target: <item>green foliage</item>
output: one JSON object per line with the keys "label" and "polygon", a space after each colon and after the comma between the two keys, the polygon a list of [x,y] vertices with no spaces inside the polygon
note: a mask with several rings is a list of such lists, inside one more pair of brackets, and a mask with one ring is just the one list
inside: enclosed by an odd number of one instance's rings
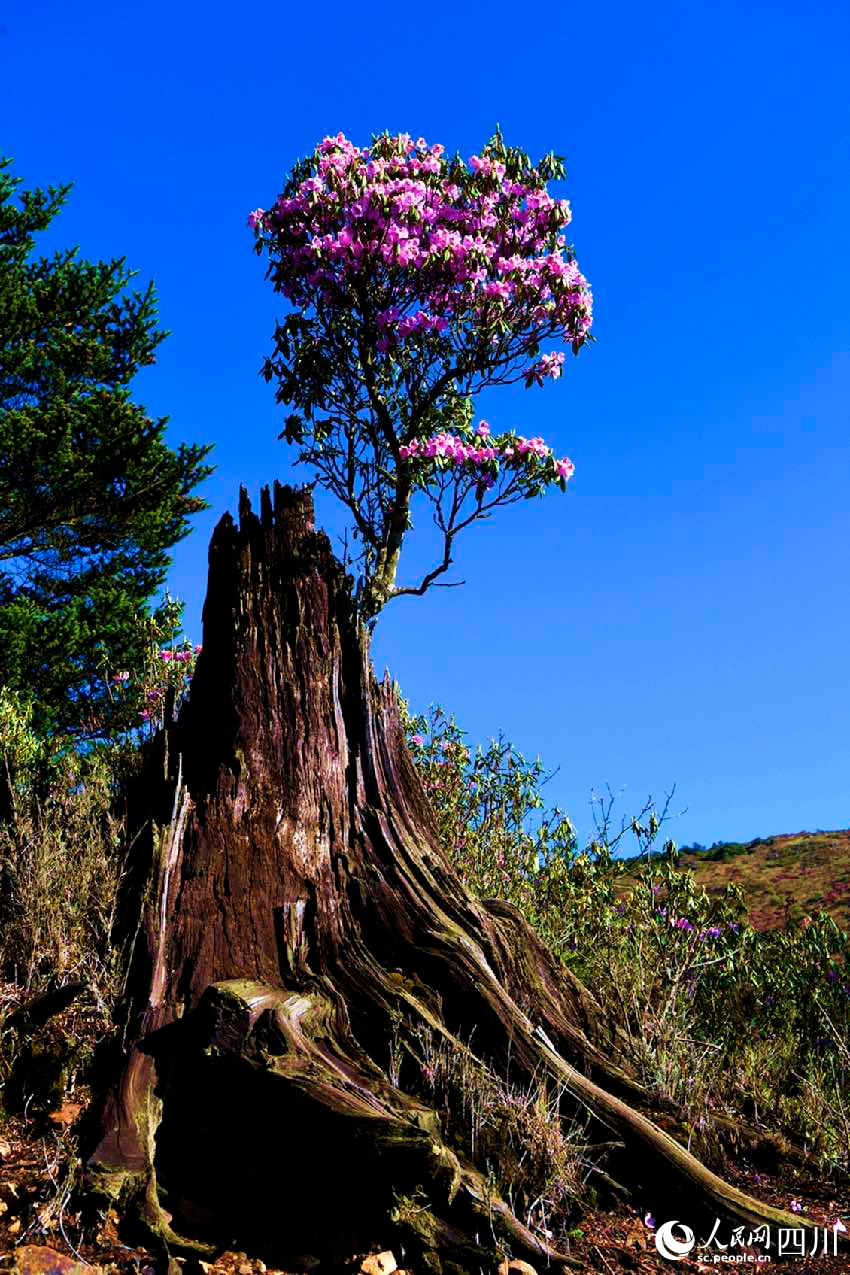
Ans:
{"label": "green foliage", "polygon": [[[8,686],[35,699],[39,728],[90,732],[93,716],[107,729],[111,717],[100,671],[104,661],[137,663],[143,654],[138,625],[166,574],[169,548],[188,532],[188,516],[205,504],[191,493],[211,470],[204,462],[210,447],[182,444],[174,451],[164,442],[166,419],[155,421],[131,398],[130,383],[138,369],[152,363],[165,333],[157,329],[155,291],[127,292],[133,274],[122,260],[87,262],[72,248],[41,258],[34,254],[36,235],[48,228],[66,200],[70,186],[19,192],[20,180],[9,175],[9,161],[0,161],[0,666]],[[81,718],[83,705],[89,708],[89,722]]]}
{"label": "green foliage", "polygon": [[7,775],[14,775],[16,781],[24,786],[31,785],[36,764],[42,752],[43,745],[33,730],[33,707],[31,702],[5,687],[0,687],[0,752],[3,768]]}
{"label": "green foliage", "polygon": [[432,801],[444,844],[451,849],[453,860],[464,881],[483,897],[500,897],[516,904],[527,913],[535,913],[540,869],[545,864],[553,874],[559,862],[571,862],[575,853],[575,836],[570,822],[558,809],[547,811],[540,790],[547,777],[540,759],[530,762],[502,738],[471,751],[454,719],[437,707],[428,716],[407,717],[408,733],[416,762]]}
{"label": "green foliage", "polygon": [[718,862],[724,862],[747,853],[749,846],[739,843],[726,843],[721,846],[717,847],[705,852],[703,856],[707,861]]}
{"label": "green foliage", "polygon": [[137,662],[124,661],[122,668],[107,665],[104,652],[101,673],[108,699],[108,715],[113,737],[140,729],[149,732],[158,729],[179,706],[188,693],[200,645],[195,647],[183,631],[183,604],[166,593],[165,598],[151,614],[136,620],[130,650],[137,657]]}
{"label": "green foliage", "polygon": [[[675,842],[655,848],[668,811],[656,815],[650,800],[636,817],[612,828],[612,800],[598,804],[596,838],[580,849],[570,822],[560,810],[547,808],[541,789],[547,775],[539,759],[530,763],[502,739],[471,750],[454,720],[438,709],[414,718],[403,705],[411,751],[430,797],[447,853],[468,886],[481,897],[497,897],[515,904],[552,950],[595,992],[632,1054],[631,1062],[659,1105],[677,1113],[700,1152],[712,1155],[710,1112],[726,1114],[733,1120],[765,1124],[804,1142],[825,1169],[847,1171],[850,1142],[846,1097],[850,1071],[850,938],[827,913],[788,919],[787,927],[761,931],[748,924],[743,894],[735,884],[711,895],[697,885],[693,872],[681,870]],[[628,836],[636,840],[638,856],[628,861],[617,854]]]}

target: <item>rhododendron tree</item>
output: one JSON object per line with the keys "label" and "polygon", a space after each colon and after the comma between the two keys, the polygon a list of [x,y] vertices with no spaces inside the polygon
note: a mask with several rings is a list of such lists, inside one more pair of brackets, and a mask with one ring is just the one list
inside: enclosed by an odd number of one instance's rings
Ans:
{"label": "rhododendron tree", "polygon": [[[291,307],[275,328],[273,353],[264,361],[264,376],[277,384],[277,399],[291,407],[281,437],[299,446],[299,462],[307,463],[353,516],[361,612],[369,620],[394,596],[421,594],[450,569],[457,533],[497,508],[540,494],[551,484],[564,489],[574,467],[541,439],[475,420],[474,399],[489,387],[519,383],[534,387],[561,376],[567,348],[576,353],[589,338],[592,298],[563,233],[572,218],[568,202],[550,195],[547,184],[564,176],[563,160],[551,154],[535,165],[523,150],[506,146],[499,132],[467,162],[420,138],[383,134],[361,149],[342,135],[325,138],[308,158],[295,166],[274,206],[249,214],[258,252],[269,255],[268,278]],[[416,585],[397,585],[399,557],[417,491],[429,501],[442,539],[442,556]]]}
{"label": "rhododendron tree", "polygon": [[[563,170],[553,156],[535,166],[496,137],[469,164],[407,137],[380,137],[366,150],[329,138],[295,171],[274,209],[251,216],[275,286],[290,302],[265,371],[291,410],[283,433],[351,512],[361,544],[359,593],[315,524],[311,488],[265,487],[256,513],[243,489],[237,519],[225,513],[212,536],[202,645],[188,700],[151,740],[128,798],[128,835],[116,936],[127,952],[118,1066],[87,1121],[86,1182],[90,1194],[146,1230],[164,1262],[180,1252],[197,1261],[244,1245],[282,1269],[299,1253],[336,1270],[377,1243],[409,1256],[410,1269],[436,1271],[488,1269],[508,1253],[559,1270],[583,1265],[566,1249],[575,1231],[568,1177],[550,1209],[551,1162],[581,1118],[581,1183],[593,1175],[649,1206],[689,1191],[689,1218],[722,1216],[741,1224],[790,1226],[798,1218],[753,1199],[700,1164],[685,1146],[690,1127],[653,1124],[657,1096],[637,1072],[628,1032],[539,938],[516,903],[537,904],[537,878],[571,906],[580,895],[554,889],[572,862],[567,822],[527,825],[528,777],[502,749],[473,761],[456,738],[437,757],[433,724],[405,721],[393,683],[374,680],[365,625],[392,596],[423,591],[448,569],[457,532],[495,508],[567,481],[573,468],[543,441],[474,420],[474,396],[490,385],[545,382],[589,335],[590,295],[561,234],[570,214],[545,188]],[[397,586],[398,559],[416,492],[431,500],[445,555],[414,589]],[[551,1112],[552,1136],[525,1122],[497,1145],[457,1133],[454,1111],[476,1129],[484,1101],[516,1109],[515,1095],[534,1091]],[[517,889],[477,899],[452,864],[444,834],[474,869],[489,852]],[[437,1083],[435,1058],[447,1049],[465,1076],[483,1077],[473,1103],[463,1085]],[[171,689],[195,652],[162,643],[155,654]],[[545,1180],[513,1171],[543,1158]],[[682,947],[694,938],[666,923],[663,932]],[[448,796],[442,820],[430,798]],[[464,802],[472,822],[457,828]]]}

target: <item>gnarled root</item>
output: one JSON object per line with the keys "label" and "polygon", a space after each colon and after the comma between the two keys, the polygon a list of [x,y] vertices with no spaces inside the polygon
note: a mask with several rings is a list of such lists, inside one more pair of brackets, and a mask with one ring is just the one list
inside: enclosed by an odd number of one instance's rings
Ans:
{"label": "gnarled root", "polygon": [[277,1255],[386,1242],[389,1217],[424,1250],[452,1250],[459,1266],[478,1268],[481,1251],[511,1250],[539,1263],[568,1266],[571,1258],[516,1217],[473,1150],[458,1145],[420,1075],[383,1066],[394,1031],[411,1058],[423,1030],[508,1086],[548,1082],[566,1121],[585,1112],[592,1142],[625,1144],[602,1172],[662,1206],[678,1194],[694,1229],[717,1216],[743,1225],[805,1226],[803,1219],[762,1205],[710,1171],[647,1117],[648,1097],[629,1067],[627,1043],[590,992],[556,962],[516,910],[501,902],[478,903],[457,879],[439,843],[430,806],[406,746],[396,695],[388,681],[376,685],[343,571],[313,526],[309,494],[277,487],[263,493],[259,518],[242,495],[239,524],[223,518],[212,539],[203,646],[188,707],[154,743],[130,808],[135,810],[120,924],[133,958],[129,965],[123,1069],[94,1119],[89,1181],[134,1211],[166,1249],[232,1245]]}

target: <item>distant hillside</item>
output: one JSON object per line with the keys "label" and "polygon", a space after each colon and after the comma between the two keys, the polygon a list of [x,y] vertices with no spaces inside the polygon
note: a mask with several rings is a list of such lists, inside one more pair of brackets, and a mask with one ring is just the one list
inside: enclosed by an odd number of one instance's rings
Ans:
{"label": "distant hillside", "polygon": [[682,847],[680,866],[693,871],[698,883],[710,892],[719,892],[730,882],[741,887],[748,904],[749,919],[756,928],[763,929],[783,925],[790,909],[805,914],[821,909],[828,911],[843,928],[850,930],[850,829],[837,831],[778,835],[745,843],[718,843],[707,849],[698,846]]}

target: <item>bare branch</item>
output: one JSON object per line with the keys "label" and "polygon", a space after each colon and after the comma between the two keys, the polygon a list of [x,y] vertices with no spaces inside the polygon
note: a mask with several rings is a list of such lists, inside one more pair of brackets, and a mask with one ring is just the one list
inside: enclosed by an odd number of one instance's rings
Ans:
{"label": "bare branch", "polygon": [[451,582],[435,582],[435,575],[440,573],[441,568],[436,572],[430,573],[419,586],[396,589],[389,595],[388,601],[401,596],[408,595],[422,596],[430,588],[457,588],[466,585],[466,580]]}

